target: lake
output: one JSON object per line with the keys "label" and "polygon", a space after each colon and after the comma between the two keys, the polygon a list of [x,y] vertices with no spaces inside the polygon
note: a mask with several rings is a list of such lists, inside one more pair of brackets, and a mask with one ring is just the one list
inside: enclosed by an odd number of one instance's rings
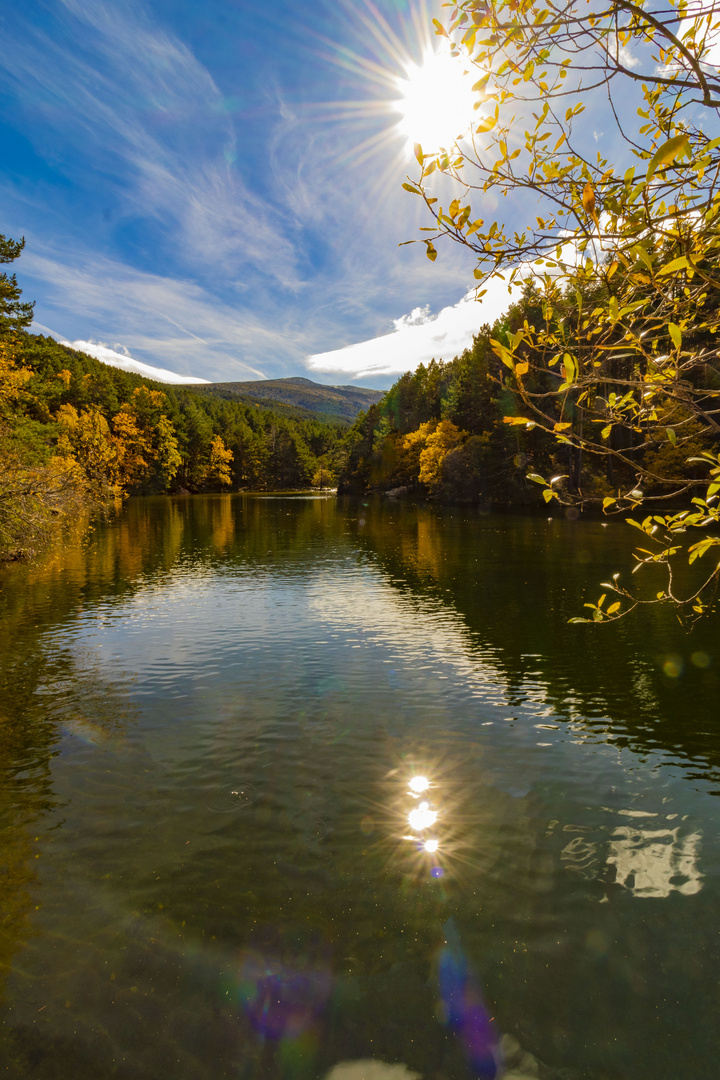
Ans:
{"label": "lake", "polygon": [[130,499],[117,517],[53,552],[36,567],[8,566],[1,570],[0,808],[0,1074],[25,1080],[321,1080],[457,1080],[496,1075],[567,1080],[692,1080],[717,1074],[719,993],[720,794],[719,641],[717,617],[686,633],[671,612],[649,608],[612,627],[568,625],[614,571],[629,579],[634,532],[623,524],[503,515],[306,493]]}

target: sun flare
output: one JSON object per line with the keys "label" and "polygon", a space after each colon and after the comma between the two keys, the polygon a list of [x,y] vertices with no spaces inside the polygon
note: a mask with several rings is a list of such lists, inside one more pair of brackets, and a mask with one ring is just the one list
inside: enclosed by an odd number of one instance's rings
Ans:
{"label": "sun flare", "polygon": [[453,57],[448,50],[438,52],[427,49],[420,64],[406,62],[405,75],[394,80],[401,95],[393,104],[394,110],[400,114],[399,129],[411,143],[419,143],[427,154],[451,146],[467,134],[475,117],[474,104],[477,99],[472,89],[476,77],[467,71],[458,57]]}

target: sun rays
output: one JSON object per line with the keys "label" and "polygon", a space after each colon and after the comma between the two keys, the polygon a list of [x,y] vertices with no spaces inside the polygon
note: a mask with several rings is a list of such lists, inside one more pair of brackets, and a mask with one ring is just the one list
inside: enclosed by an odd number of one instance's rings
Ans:
{"label": "sun rays", "polygon": [[[311,107],[319,122],[329,126],[339,124],[358,133],[350,149],[345,145],[341,163],[362,166],[373,158],[379,187],[405,170],[412,155],[413,145],[419,143],[427,154],[450,148],[469,134],[476,114],[477,95],[472,88],[480,75],[467,70],[467,65],[429,32],[432,12],[427,0],[420,0],[402,17],[397,32],[370,0],[355,6],[348,13],[358,26],[357,45],[352,49],[317,34],[322,58],[330,62],[342,73],[339,83],[340,96],[336,100],[317,103]],[[377,159],[385,159],[377,171]]]}

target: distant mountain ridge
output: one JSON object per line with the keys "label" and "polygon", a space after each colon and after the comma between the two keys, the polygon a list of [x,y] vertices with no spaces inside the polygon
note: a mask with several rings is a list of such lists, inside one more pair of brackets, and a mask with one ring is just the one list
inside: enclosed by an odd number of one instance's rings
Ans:
{"label": "distant mountain ridge", "polygon": [[191,387],[195,392],[228,400],[244,400],[248,397],[292,406],[320,414],[352,421],[358,413],[384,398],[384,392],[364,387],[348,386],[334,386],[318,384],[304,377],[290,377],[280,379],[202,384]]}

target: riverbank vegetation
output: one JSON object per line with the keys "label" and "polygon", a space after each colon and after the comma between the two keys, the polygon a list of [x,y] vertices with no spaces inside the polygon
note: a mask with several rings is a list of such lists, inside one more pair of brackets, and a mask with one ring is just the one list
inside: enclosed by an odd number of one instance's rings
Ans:
{"label": "riverbank vegetation", "polygon": [[[289,415],[266,407],[204,396],[188,388],[160,384],[103,363],[47,337],[30,335],[26,329],[32,319],[32,305],[21,301],[15,277],[0,276],[0,558],[24,557],[42,545],[59,522],[102,507],[127,494],[283,488],[333,484],[342,457],[348,425]],[[9,262],[20,254],[23,244],[0,238],[0,253]]]}
{"label": "riverbank vegetation", "polygon": [[[341,490],[355,493],[404,487],[446,502],[465,501],[496,505],[543,505],[543,499],[605,510],[616,503],[627,508],[640,501],[639,482],[643,482],[642,499],[664,502],[669,491],[676,503],[707,481],[703,460],[688,463],[688,457],[711,453],[717,440],[712,426],[683,414],[676,419],[681,431],[675,435],[655,420],[633,428],[615,430],[606,415],[599,437],[609,439],[615,453],[592,454],[587,451],[585,430],[597,420],[591,410],[577,401],[578,393],[567,390],[550,427],[525,416],[528,400],[557,403],[557,384],[563,376],[552,371],[529,371],[529,361],[506,364],[514,343],[517,358],[529,355],[517,338],[548,314],[539,286],[534,280],[527,283],[521,299],[490,327],[485,325],[470,348],[450,362],[434,361],[402,376],[382,400],[357,419],[349,440],[347,465],[340,479]],[[552,318],[555,329],[573,323],[582,309],[583,298],[568,294],[557,296]],[[714,346],[719,307],[716,297],[708,303],[710,324],[698,329],[694,344],[705,356]],[[720,379],[713,368],[709,373],[720,392]],[[543,475],[556,475],[552,487],[543,481]]]}

